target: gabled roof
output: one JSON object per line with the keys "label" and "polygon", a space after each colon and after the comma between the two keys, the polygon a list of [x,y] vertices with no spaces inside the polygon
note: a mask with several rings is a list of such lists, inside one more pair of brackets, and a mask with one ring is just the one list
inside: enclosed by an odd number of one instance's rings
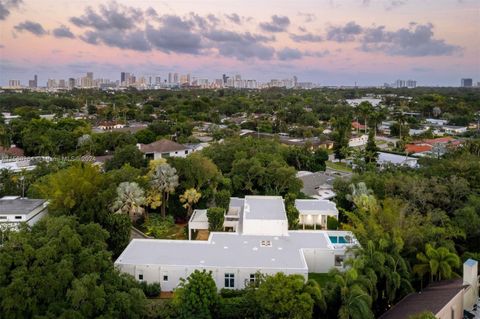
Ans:
{"label": "gabled roof", "polygon": [[183,145],[166,139],[162,139],[149,144],[140,144],[140,150],[144,153],[152,153],[154,152],[159,153],[170,152],[187,150],[188,148]]}

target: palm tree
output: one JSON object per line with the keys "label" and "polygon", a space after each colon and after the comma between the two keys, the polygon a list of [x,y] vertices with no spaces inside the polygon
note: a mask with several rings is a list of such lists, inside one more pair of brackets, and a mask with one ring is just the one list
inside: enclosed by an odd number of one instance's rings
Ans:
{"label": "palm tree", "polygon": [[337,272],[335,276],[335,283],[340,287],[341,305],[338,314],[338,319],[363,319],[374,318],[373,314],[371,310],[372,299],[360,282],[358,274],[355,268],[351,268],[343,273]]}
{"label": "palm tree", "polygon": [[425,253],[421,252],[416,256],[420,263],[414,265],[413,270],[422,277],[429,272],[431,281],[446,279],[448,279],[458,275],[452,270],[460,266],[460,258],[445,247],[440,247],[435,249],[432,245],[426,243],[425,249]]}
{"label": "palm tree", "polygon": [[374,111],[374,109],[371,103],[367,101],[362,101],[357,107],[357,111],[361,117],[362,116],[364,118],[365,130],[365,135],[367,132],[368,124],[368,120]]}
{"label": "palm tree", "polygon": [[167,217],[166,216],[166,206],[169,199],[169,195],[173,193],[178,185],[178,177],[176,169],[172,167],[166,163],[164,163],[157,166],[151,178],[152,191],[155,193],[160,194],[161,200],[161,213],[163,218]]}
{"label": "palm tree", "polygon": [[194,188],[190,188],[190,189],[185,190],[184,194],[180,195],[180,202],[185,204],[182,206],[187,209],[188,218],[189,217],[190,217],[192,213],[193,205],[197,203],[201,197],[201,193],[199,192]]}
{"label": "palm tree", "polygon": [[137,183],[133,182],[122,182],[117,188],[117,198],[113,203],[111,208],[114,213],[119,214],[128,214],[132,221],[138,220],[139,216],[143,215],[145,211],[142,207],[145,203],[144,191]]}

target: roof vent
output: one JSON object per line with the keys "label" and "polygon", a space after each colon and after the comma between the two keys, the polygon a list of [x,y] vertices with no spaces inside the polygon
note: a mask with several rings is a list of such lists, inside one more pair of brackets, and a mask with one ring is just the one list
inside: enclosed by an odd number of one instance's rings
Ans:
{"label": "roof vent", "polygon": [[261,247],[272,247],[272,242],[269,240],[262,240],[260,244]]}
{"label": "roof vent", "polygon": [[225,246],[222,248],[227,249],[228,249],[228,246]]}
{"label": "roof vent", "polygon": [[257,251],[258,249],[258,247],[253,247],[252,250]]}

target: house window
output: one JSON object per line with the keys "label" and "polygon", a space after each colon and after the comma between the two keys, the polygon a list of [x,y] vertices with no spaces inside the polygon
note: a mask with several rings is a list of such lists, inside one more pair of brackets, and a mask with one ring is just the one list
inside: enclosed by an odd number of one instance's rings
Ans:
{"label": "house window", "polygon": [[162,279],[163,277],[163,281],[168,281],[168,273],[167,272],[163,272]]}
{"label": "house window", "polygon": [[170,157],[170,153],[161,153],[161,157],[163,158],[167,158]]}
{"label": "house window", "polygon": [[15,219],[19,220],[17,219],[22,219],[22,216],[15,216]]}
{"label": "house window", "polygon": [[3,220],[7,219],[7,216],[0,216],[0,219],[4,219]]}
{"label": "house window", "polygon": [[258,280],[258,278],[257,274],[250,274],[249,277],[249,283],[252,285],[256,285],[256,284]]}
{"label": "house window", "polygon": [[225,273],[225,288],[234,288],[235,286],[235,281],[234,277],[235,277],[233,273]]}
{"label": "house window", "polygon": [[335,255],[335,266],[343,266],[344,256],[345,255]]}
{"label": "house window", "polygon": [[186,149],[185,154],[188,154],[188,150],[187,151]]}
{"label": "house window", "polygon": [[138,276],[138,280],[143,281],[143,274],[139,274]]}
{"label": "house window", "polygon": [[455,319],[455,309],[453,308],[451,308],[451,319]]}

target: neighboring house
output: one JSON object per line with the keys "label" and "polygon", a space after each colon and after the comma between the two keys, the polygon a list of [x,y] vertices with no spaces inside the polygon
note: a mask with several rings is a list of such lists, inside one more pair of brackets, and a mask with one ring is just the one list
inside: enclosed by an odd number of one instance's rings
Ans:
{"label": "neighboring house", "polygon": [[[351,232],[342,231],[288,230],[288,223],[283,198],[276,196],[247,196],[243,198],[231,198],[228,214],[235,213],[234,232],[211,232],[207,241],[140,239],[133,239],[115,262],[115,266],[121,271],[133,275],[138,281],[159,282],[163,291],[171,291],[177,287],[181,278],[187,278],[193,271],[204,269],[211,272],[218,289],[243,289],[247,284],[255,281],[257,272],[272,275],[279,272],[287,274],[299,274],[308,279],[308,272],[325,273],[332,268],[343,269],[348,248],[358,244]],[[205,222],[205,212],[201,210],[198,214],[198,223],[189,227],[209,227]],[[194,217],[190,222],[196,222]]]}
{"label": "neighboring house", "polygon": [[427,139],[416,141],[405,145],[405,150],[408,154],[427,155],[443,155],[449,148],[458,147],[461,143],[461,141],[456,139],[452,137],[440,137],[442,138]]}
{"label": "neighboring house", "polygon": [[381,166],[387,165],[408,166],[412,168],[416,168],[418,166],[417,161],[418,163],[418,158],[395,154],[382,152],[378,152],[378,155],[377,164]]}
{"label": "neighboring house", "polygon": [[436,119],[428,118],[424,121],[426,121],[426,123],[436,126],[443,126],[447,124],[448,122],[448,120]]}
{"label": "neighboring house", "polygon": [[467,126],[458,126],[444,125],[442,128],[445,133],[451,135],[456,135],[461,134],[467,132]]}
{"label": "neighboring house", "polygon": [[338,210],[335,203],[331,201],[327,200],[311,199],[296,199],[295,202],[295,206],[299,212],[299,225],[302,225],[304,230],[306,226],[312,226],[316,230],[318,225],[323,229],[327,229],[327,219],[329,216],[338,219]]}
{"label": "neighboring house", "polygon": [[352,127],[352,129],[359,131],[357,130],[361,130],[364,131],[366,128],[366,126],[362,124],[361,124],[357,121],[352,121],[351,125]]}
{"label": "neighboring house", "polygon": [[400,301],[378,319],[405,319],[417,314],[427,311],[433,313],[437,319],[445,319],[480,318],[480,310],[478,310],[478,283],[479,279],[478,272],[478,262],[470,259],[464,263],[464,273],[463,278],[438,282],[432,284],[422,291],[417,293],[412,293],[408,295]]}
{"label": "neighboring house", "polygon": [[0,146],[0,158],[23,157],[24,155],[24,150],[21,148],[15,146],[17,145],[12,145],[9,147],[4,147]]}
{"label": "neighboring house", "polygon": [[303,185],[301,192],[311,197],[318,199],[333,199],[336,195],[333,189],[333,183],[336,178],[350,178],[352,173],[334,172],[327,169],[325,172],[316,172],[314,173],[306,171],[299,171],[296,176],[296,177],[302,181]]}
{"label": "neighboring house", "polygon": [[36,199],[22,198],[18,196],[5,196],[0,199],[0,228],[5,229],[18,229],[18,227],[21,222],[25,222],[31,226],[35,224],[39,220],[46,215],[48,202],[43,199]]}
{"label": "neighboring house", "polygon": [[117,121],[103,121],[99,123],[98,128],[103,131],[110,131],[116,129],[124,128],[125,126],[124,124],[116,122]]}
{"label": "neighboring house", "polygon": [[5,124],[9,124],[12,120],[20,118],[20,116],[18,115],[13,115],[10,113],[2,113],[2,114]]}
{"label": "neighboring house", "polygon": [[137,146],[142,153],[144,153],[147,159],[156,159],[172,157],[185,157],[189,154],[193,152],[193,149],[183,145],[166,139],[162,139],[149,144],[137,144]]}
{"label": "neighboring house", "polygon": [[363,146],[367,144],[368,140],[368,135],[361,135],[363,136],[355,137],[350,138],[349,143],[349,147],[354,147]]}

